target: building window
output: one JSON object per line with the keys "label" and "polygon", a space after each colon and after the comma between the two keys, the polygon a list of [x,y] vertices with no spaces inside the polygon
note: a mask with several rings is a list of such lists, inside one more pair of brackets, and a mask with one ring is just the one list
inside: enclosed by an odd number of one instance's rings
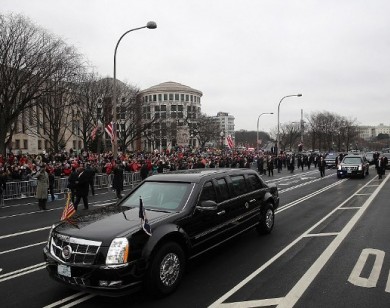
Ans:
{"label": "building window", "polygon": [[148,96],[145,96],[144,99],[147,104],[148,101]]}
{"label": "building window", "polygon": [[15,139],[15,147],[16,149],[20,149],[20,140],[19,139]]}
{"label": "building window", "polygon": [[193,95],[190,95],[190,101],[193,102]]}
{"label": "building window", "polygon": [[164,94],[164,101],[167,101],[168,99],[168,95],[166,94]]}
{"label": "building window", "polygon": [[166,111],[166,105],[161,105],[161,111],[167,112]]}
{"label": "building window", "polygon": [[38,140],[38,149],[41,150],[42,148],[42,141],[40,140]]}
{"label": "building window", "polygon": [[153,95],[153,100],[154,102],[157,101],[157,95],[155,95],[157,94]]}
{"label": "building window", "polygon": [[23,147],[24,149],[28,149],[28,140],[24,139],[23,142]]}
{"label": "building window", "polygon": [[178,111],[183,111],[183,105],[178,105]]}
{"label": "building window", "polygon": [[175,100],[178,101],[179,101],[179,95],[177,92],[175,95]]}
{"label": "building window", "polygon": [[189,95],[187,93],[185,101],[188,102],[189,100]]}
{"label": "building window", "polygon": [[157,104],[154,108],[156,112],[159,112],[160,110],[160,106],[158,105]]}
{"label": "building window", "polygon": [[191,106],[188,105],[187,108],[187,112],[191,112]]}
{"label": "building window", "polygon": [[169,100],[172,101],[173,101],[173,94],[171,93],[169,93]]}
{"label": "building window", "polygon": [[181,94],[181,101],[184,101],[184,94]]}
{"label": "building window", "polygon": [[177,109],[176,110],[176,105],[171,105],[171,111],[176,111]]}
{"label": "building window", "polygon": [[158,101],[162,101],[162,94],[158,94]]}

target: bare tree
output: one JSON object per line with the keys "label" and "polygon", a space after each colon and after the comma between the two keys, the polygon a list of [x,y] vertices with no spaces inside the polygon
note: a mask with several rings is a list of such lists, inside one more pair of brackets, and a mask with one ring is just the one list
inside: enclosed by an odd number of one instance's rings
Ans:
{"label": "bare tree", "polygon": [[62,40],[54,37],[36,26],[25,17],[18,15],[10,15],[6,16],[0,14],[0,129],[0,153],[5,154],[6,146],[10,144],[18,118],[24,111],[37,105],[40,98],[47,97],[49,93],[57,92],[58,87],[58,83],[52,80],[61,80],[65,82],[70,82],[74,76],[70,74],[70,69],[65,69],[78,61],[79,57],[75,52],[73,48],[66,46]]}
{"label": "bare tree", "polygon": [[220,128],[219,124],[215,119],[214,117],[210,117],[205,114],[201,114],[198,118],[196,122],[190,126],[190,133],[192,133],[198,139],[200,147],[203,148],[205,147],[206,143],[212,141],[219,140]]}

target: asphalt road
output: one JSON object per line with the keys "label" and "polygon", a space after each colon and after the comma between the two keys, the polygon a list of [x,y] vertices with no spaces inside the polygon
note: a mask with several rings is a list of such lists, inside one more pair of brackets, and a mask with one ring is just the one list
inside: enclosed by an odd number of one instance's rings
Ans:
{"label": "asphalt road", "polygon": [[[119,298],[108,298],[71,290],[49,278],[44,267],[42,249],[46,242],[50,226],[60,218],[65,200],[58,200],[48,203],[48,211],[40,212],[34,199],[7,201],[0,211],[0,307],[176,307],[382,307],[390,307],[390,183],[388,173],[382,180],[378,179],[373,168],[365,179],[336,179],[335,170],[327,170],[325,178],[320,178],[318,169],[304,170],[295,170],[294,175],[284,170],[279,174],[275,172],[273,177],[263,176],[266,181],[276,183],[280,192],[281,204],[276,213],[275,229],[270,235],[260,236],[254,231],[247,232],[191,262],[181,285],[175,293],[163,299],[151,299],[145,291]],[[99,190],[97,195],[90,197],[90,207],[94,207],[115,202],[115,194],[109,190]]]}

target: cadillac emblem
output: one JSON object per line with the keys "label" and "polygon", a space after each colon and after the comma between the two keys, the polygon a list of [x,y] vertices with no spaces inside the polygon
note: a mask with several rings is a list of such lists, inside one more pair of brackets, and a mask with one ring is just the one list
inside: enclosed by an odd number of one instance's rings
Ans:
{"label": "cadillac emblem", "polygon": [[66,260],[69,260],[71,257],[72,253],[72,249],[70,245],[66,245],[68,246],[63,247],[62,253],[62,257]]}
{"label": "cadillac emblem", "polygon": [[249,203],[247,202],[246,201],[245,206],[248,210],[249,206]]}

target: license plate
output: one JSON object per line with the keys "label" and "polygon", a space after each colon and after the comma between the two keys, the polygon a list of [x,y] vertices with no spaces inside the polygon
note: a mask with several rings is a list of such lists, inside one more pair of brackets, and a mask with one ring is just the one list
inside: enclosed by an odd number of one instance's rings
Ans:
{"label": "license plate", "polygon": [[59,264],[57,270],[58,274],[66,277],[71,277],[71,267],[69,266]]}

